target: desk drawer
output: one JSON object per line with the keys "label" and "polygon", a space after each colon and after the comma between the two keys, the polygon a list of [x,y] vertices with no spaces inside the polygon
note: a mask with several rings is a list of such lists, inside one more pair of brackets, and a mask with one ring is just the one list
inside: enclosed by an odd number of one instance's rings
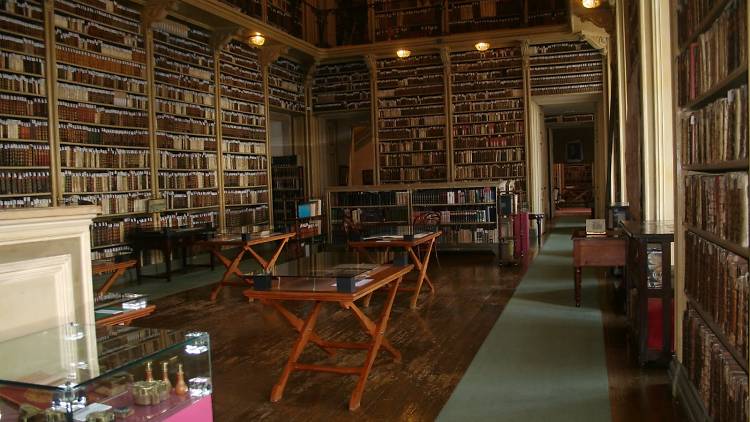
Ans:
{"label": "desk drawer", "polygon": [[626,261],[627,249],[627,241],[624,239],[578,239],[574,241],[574,266],[624,266]]}

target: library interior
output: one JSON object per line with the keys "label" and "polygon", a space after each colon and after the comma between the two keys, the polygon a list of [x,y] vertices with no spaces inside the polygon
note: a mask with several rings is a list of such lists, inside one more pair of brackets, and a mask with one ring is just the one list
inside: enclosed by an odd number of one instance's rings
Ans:
{"label": "library interior", "polygon": [[748,0],[0,0],[0,420],[28,422],[383,421],[683,421],[750,422],[750,312],[748,38]]}

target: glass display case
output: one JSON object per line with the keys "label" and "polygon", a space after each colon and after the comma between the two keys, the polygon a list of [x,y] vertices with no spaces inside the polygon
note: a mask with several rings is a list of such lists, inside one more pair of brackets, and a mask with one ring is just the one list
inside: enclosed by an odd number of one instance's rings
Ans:
{"label": "glass display case", "polygon": [[0,355],[4,359],[0,369],[0,421],[69,421],[92,422],[123,420],[128,421],[211,421],[211,385],[210,341],[207,333],[118,326],[103,327],[69,324],[0,342]]}

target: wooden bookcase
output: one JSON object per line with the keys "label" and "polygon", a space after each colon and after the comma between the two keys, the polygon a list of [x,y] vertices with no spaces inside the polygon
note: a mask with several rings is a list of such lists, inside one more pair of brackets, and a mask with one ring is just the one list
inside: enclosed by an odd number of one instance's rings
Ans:
{"label": "wooden bookcase", "polygon": [[351,219],[364,235],[380,233],[390,230],[397,230],[399,226],[407,226],[434,219],[423,217],[427,213],[433,213],[435,223],[443,233],[439,240],[441,250],[451,249],[458,250],[485,249],[496,251],[500,236],[498,204],[498,196],[502,189],[497,183],[482,183],[454,182],[446,183],[331,188],[327,192],[327,208],[329,239],[335,243],[344,243],[347,239],[343,222],[345,216]]}
{"label": "wooden bookcase", "polygon": [[371,102],[370,91],[370,75],[366,62],[362,61],[349,61],[340,63],[322,64],[315,68],[312,91],[313,112],[336,112],[369,110]]}
{"label": "wooden bookcase", "polygon": [[748,409],[749,310],[748,297],[750,278],[747,262],[750,258],[748,218],[748,152],[750,133],[748,126],[748,13],[746,0],[723,0],[711,2],[686,0],[674,11],[673,44],[677,99],[675,125],[677,130],[678,224],[676,231],[678,254],[677,304],[681,306],[678,343],[677,391],[694,420],[702,419],[747,421],[750,416]]}
{"label": "wooden bookcase", "polygon": [[586,41],[570,41],[565,42],[531,45],[530,50],[530,73],[531,95],[536,96],[593,93],[600,93],[603,88],[603,58],[601,52],[595,49]]}
{"label": "wooden bookcase", "polygon": [[265,103],[264,78],[258,50],[235,40],[231,40],[220,53],[220,100],[221,126],[220,131],[223,174],[221,178],[225,209],[224,214],[225,226],[228,230],[254,232],[268,229],[270,225],[269,202],[268,156],[270,152],[267,143],[267,115]]}
{"label": "wooden bookcase", "polygon": [[290,112],[301,113],[305,113],[305,73],[301,64],[285,57],[281,57],[269,65],[268,76],[268,94],[270,107]]}
{"label": "wooden bookcase", "polygon": [[123,251],[128,233],[138,227],[152,226],[154,221],[147,209],[148,200],[153,197],[147,87],[148,75],[145,39],[141,34],[140,14],[137,8],[126,3],[114,3],[111,9],[61,0],[54,3],[54,58],[56,73],[56,100],[61,179],[61,205],[96,204],[101,206],[104,216],[95,219],[91,230],[93,257],[106,257]]}
{"label": "wooden bookcase", "polygon": [[444,0],[377,0],[372,3],[374,10],[374,41],[381,41],[415,37],[416,36],[435,36],[443,33],[443,20]]}
{"label": "wooden bookcase", "polygon": [[215,105],[216,85],[215,58],[210,45],[211,33],[194,25],[171,18],[153,24],[154,81],[157,149],[158,187],[160,197],[166,200],[167,211],[160,213],[159,227],[190,227],[200,224],[218,225],[220,203],[219,199],[218,164],[219,159],[216,120],[217,114]]}
{"label": "wooden bookcase", "polygon": [[446,112],[445,79],[443,64],[440,53],[413,56],[403,59],[393,58],[377,60],[376,87],[377,109],[378,168],[380,183],[439,182],[448,180],[447,134],[448,130],[448,116]]}
{"label": "wooden bookcase", "polygon": [[48,52],[49,44],[45,45],[45,35],[47,23],[44,3],[35,1],[9,1],[0,14],[0,33],[4,38],[0,43],[0,147],[0,208],[43,207],[54,205],[56,201],[51,165],[55,158],[50,152],[50,127],[54,127],[48,117],[54,104],[49,104],[48,95],[50,91]]}
{"label": "wooden bookcase", "polygon": [[274,220],[277,228],[289,226],[289,223],[297,220],[297,207],[300,202],[305,200],[304,168],[296,163],[296,156],[272,157],[273,204]]}
{"label": "wooden bookcase", "polygon": [[451,79],[451,100],[454,176],[455,181],[470,180],[505,180],[512,190],[525,191],[526,166],[525,102],[521,47],[509,47],[488,50],[484,52],[473,51],[452,53],[450,57]]}

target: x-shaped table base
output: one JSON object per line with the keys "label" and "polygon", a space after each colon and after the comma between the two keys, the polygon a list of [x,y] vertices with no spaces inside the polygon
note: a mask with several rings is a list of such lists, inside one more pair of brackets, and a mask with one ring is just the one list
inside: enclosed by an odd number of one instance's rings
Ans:
{"label": "x-shaped table base", "polygon": [[[396,362],[401,362],[401,354],[384,336],[395,296],[402,278],[400,277],[389,283],[388,298],[377,322],[371,321],[353,301],[343,301],[338,303],[344,308],[350,310],[359,322],[362,328],[371,338],[370,342],[357,343],[349,342],[336,342],[324,340],[315,333],[315,327],[323,302],[315,300],[313,308],[309,315],[303,320],[284,307],[281,300],[271,299],[260,299],[261,303],[274,307],[300,335],[293,347],[288,360],[276,385],[272,389],[271,402],[278,402],[282,397],[289,378],[293,371],[302,371],[325,372],[358,376],[358,381],[351,395],[349,403],[349,410],[355,410],[359,408],[365,385],[375,359],[381,347],[391,354]],[[330,355],[334,355],[337,349],[352,349],[367,350],[367,356],[362,366],[354,367],[328,366],[300,363],[299,358],[308,343],[312,343]]]}
{"label": "x-shaped table base", "polygon": [[[401,287],[398,291],[407,292],[414,292],[410,302],[410,309],[416,309],[417,303],[423,282],[427,283],[432,295],[435,291],[435,287],[427,274],[427,270],[434,245],[436,241],[436,237],[421,245],[427,245],[425,254],[423,260],[416,254],[413,247],[409,245],[398,245],[390,246],[384,241],[385,251],[386,256],[392,248],[402,248],[406,251],[415,267],[419,272],[416,287],[411,288],[405,287]],[[355,250],[363,255],[374,264],[376,261],[371,255],[368,250],[372,245],[367,246],[351,245]],[[364,299],[364,306],[368,308],[371,298],[371,294]]]}
{"label": "x-shaped table base", "polygon": [[[251,286],[252,282],[250,278],[245,276],[239,269],[240,263],[245,254],[249,252],[262,268],[267,271],[273,265],[279,257],[284,247],[289,242],[289,236],[279,240],[278,244],[270,259],[266,260],[254,250],[252,245],[248,244],[241,246],[236,256],[231,260],[221,253],[221,246],[212,247],[210,251],[212,255],[218,259],[226,268],[225,272],[217,286],[212,291],[210,300],[215,301],[221,289],[225,286]],[[236,281],[232,278],[238,278],[243,281]]]}

